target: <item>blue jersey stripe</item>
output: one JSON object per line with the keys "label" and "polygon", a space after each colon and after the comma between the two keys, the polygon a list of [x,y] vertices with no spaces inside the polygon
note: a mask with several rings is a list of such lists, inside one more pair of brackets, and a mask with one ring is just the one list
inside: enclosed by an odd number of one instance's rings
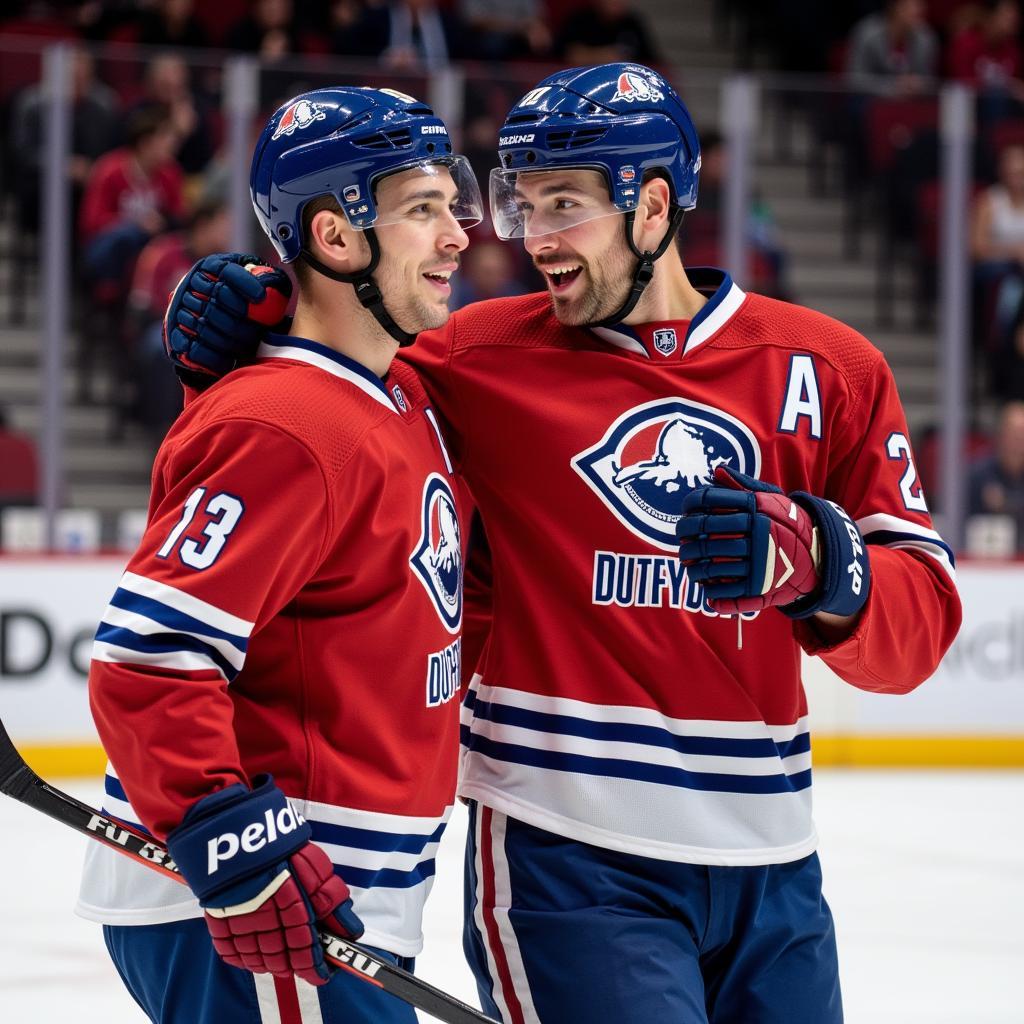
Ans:
{"label": "blue jersey stripe", "polygon": [[437,867],[434,858],[423,862],[410,871],[403,871],[395,869],[369,869],[343,865],[335,865],[335,871],[348,885],[366,889],[373,888],[382,888],[405,889],[411,888],[434,876]]}
{"label": "blue jersey stripe", "polygon": [[477,700],[473,706],[474,717],[495,722],[529,729],[544,733],[575,736],[607,742],[624,742],[671,749],[683,754],[690,754],[750,758],[779,757],[809,750],[809,734],[803,733],[784,743],[778,744],[769,737],[755,738],[734,738],[678,735],[662,728],[628,723],[598,722],[575,717],[541,712]]}
{"label": "blue jersey stripe", "polygon": [[125,802],[130,803],[129,799],[119,779],[106,774],[104,787],[106,795]]}
{"label": "blue jersey stripe", "polygon": [[866,543],[875,544],[882,546],[910,541],[931,545],[943,551],[949,559],[951,564],[955,566],[955,557],[952,549],[942,540],[909,532],[886,530],[876,530],[866,534],[863,539]]}
{"label": "blue jersey stripe", "polygon": [[228,642],[242,654],[247,651],[248,638],[226,632],[155,599],[143,596],[119,587],[110,602],[113,606],[129,612],[141,615],[165,625],[172,631],[193,633]]}
{"label": "blue jersey stripe", "polygon": [[494,741],[478,735],[471,735],[467,744],[469,749],[496,760],[576,774],[620,778],[709,792],[723,792],[761,794],[793,792],[808,788],[811,783],[811,770],[788,775],[781,773],[764,776],[753,776],[691,771],[682,768],[553,751]]}
{"label": "blue jersey stripe", "polygon": [[433,833],[427,835],[417,834],[391,833],[349,826],[344,826],[307,819],[312,829],[312,838],[315,842],[388,853],[398,853],[416,855],[421,854],[427,845],[433,842],[439,842],[445,827],[443,823],[438,826]]}
{"label": "blue jersey stripe", "polygon": [[185,651],[196,653],[208,658],[222,670],[229,682],[234,680],[238,673],[237,669],[228,662],[218,650],[189,635],[177,633],[140,634],[123,627],[117,627],[101,622],[96,634],[96,640],[145,654],[175,653]]}

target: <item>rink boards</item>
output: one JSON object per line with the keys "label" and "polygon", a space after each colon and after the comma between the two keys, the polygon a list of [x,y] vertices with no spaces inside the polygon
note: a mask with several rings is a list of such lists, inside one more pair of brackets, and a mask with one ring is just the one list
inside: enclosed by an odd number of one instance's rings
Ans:
{"label": "rink boards", "polygon": [[[898,697],[865,693],[840,682],[818,659],[805,659],[804,677],[810,701],[815,765],[1024,767],[1024,565],[972,563],[958,567],[958,581],[964,605],[964,625],[955,644],[934,676],[913,693]],[[99,774],[105,762],[93,729],[87,703],[86,678],[94,630],[123,570],[124,555],[110,556],[0,557],[0,716],[32,765],[44,775]]]}

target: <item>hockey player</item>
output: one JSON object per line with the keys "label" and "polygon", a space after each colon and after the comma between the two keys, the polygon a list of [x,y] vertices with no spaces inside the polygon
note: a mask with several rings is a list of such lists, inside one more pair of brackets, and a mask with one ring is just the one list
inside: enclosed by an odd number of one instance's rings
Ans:
{"label": "hockey player", "polygon": [[[673,241],[682,215],[697,203],[699,145],[687,110],[664,78],[642,65],[616,64],[561,72],[544,80],[515,105],[499,135],[499,166],[491,174],[491,210],[498,235],[521,239],[546,284],[546,294],[482,302],[456,312],[443,330],[423,334],[402,357],[420,371],[482,519],[493,557],[493,621],[464,708],[460,793],[471,802],[466,947],[486,1007],[509,1024],[680,1021],[714,1024],[840,1024],[842,1014],[833,923],[823,896],[811,809],[811,743],[799,669],[801,650],[819,656],[853,686],[893,694],[911,690],[931,674],[959,628],[960,612],[950,551],[931,526],[894,383],[882,355],[854,330],[813,311],[746,293],[722,270],[685,270]],[[169,321],[196,328],[196,314],[172,302]],[[201,329],[178,354],[207,359]]]}
{"label": "hockey player", "polygon": [[[389,90],[331,87],[299,96],[273,114],[256,145],[251,174],[253,208],[284,261],[295,261],[301,289],[290,335],[268,335],[251,364],[189,403],[156,456],[148,527],[98,628],[89,680],[93,714],[109,758],[104,811],[164,838],[195,896],[100,847],[89,852],[79,912],[103,923],[107,947],[128,989],[151,1020],[160,1024],[416,1023],[412,1007],[324,963],[315,923],[377,948],[408,968],[421,945],[421,910],[433,880],[434,854],[453,802],[456,778],[462,565],[450,462],[416,373],[392,356],[421,329],[444,325],[451,275],[482,211],[476,180],[464,158],[453,154],[445,125],[423,103]],[[287,291],[281,271],[255,278],[240,266],[220,266],[223,280],[280,320]]]}

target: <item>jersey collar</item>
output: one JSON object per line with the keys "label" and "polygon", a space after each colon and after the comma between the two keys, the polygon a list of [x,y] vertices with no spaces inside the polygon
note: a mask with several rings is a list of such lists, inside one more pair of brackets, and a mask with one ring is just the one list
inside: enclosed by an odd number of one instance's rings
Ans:
{"label": "jersey collar", "polygon": [[350,383],[381,404],[397,414],[398,410],[386,385],[378,376],[357,361],[323,344],[307,339],[289,335],[269,334],[257,350],[257,359],[283,358],[307,363]]}
{"label": "jersey collar", "polygon": [[737,313],[747,294],[735,284],[728,272],[710,267],[686,269],[688,280],[696,290],[707,297],[707,301],[690,321],[668,321],[633,326],[622,324],[611,327],[592,327],[591,331],[608,343],[654,360],[677,360],[692,351],[719,331]]}

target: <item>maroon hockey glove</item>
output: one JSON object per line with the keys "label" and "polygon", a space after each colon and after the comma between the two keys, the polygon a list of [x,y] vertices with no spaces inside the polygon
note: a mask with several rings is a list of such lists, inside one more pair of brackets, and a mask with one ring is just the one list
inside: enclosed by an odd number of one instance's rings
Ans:
{"label": "maroon hockey glove", "polygon": [[261,776],[252,792],[239,783],[211,795],[192,806],[181,825],[168,836],[168,846],[185,879],[199,898],[216,952],[229,964],[258,973],[269,973],[282,977],[294,975],[315,986],[325,983],[331,976],[316,929],[317,922],[344,938],[357,938],[364,930],[352,907],[349,891],[323,850],[310,841],[311,828],[291,806],[269,776]]}
{"label": "maroon hockey glove", "polygon": [[291,281],[285,273],[266,264],[256,256],[237,253],[213,254],[197,262],[183,277],[171,295],[163,326],[164,346],[182,381],[201,390],[238,365],[251,359],[268,329],[281,321],[288,306],[292,289]]}
{"label": "maroon hockey glove", "polygon": [[697,488],[684,498],[683,517],[676,528],[680,544],[679,556],[687,568],[690,579],[703,584],[709,604],[721,614],[756,611],[773,606],[787,606],[812,593],[818,586],[818,532],[810,513],[780,489],[721,466],[715,472],[714,485]]}
{"label": "maroon hockey glove", "polygon": [[694,489],[684,499],[676,534],[680,541],[680,556],[691,580],[702,582],[707,600],[716,611],[725,614],[755,611],[774,606],[791,618],[805,618],[821,612],[847,617],[856,615],[867,601],[870,588],[870,565],[864,541],[856,524],[838,504],[799,490],[786,495],[780,488],[724,467],[717,468],[713,484]]}

